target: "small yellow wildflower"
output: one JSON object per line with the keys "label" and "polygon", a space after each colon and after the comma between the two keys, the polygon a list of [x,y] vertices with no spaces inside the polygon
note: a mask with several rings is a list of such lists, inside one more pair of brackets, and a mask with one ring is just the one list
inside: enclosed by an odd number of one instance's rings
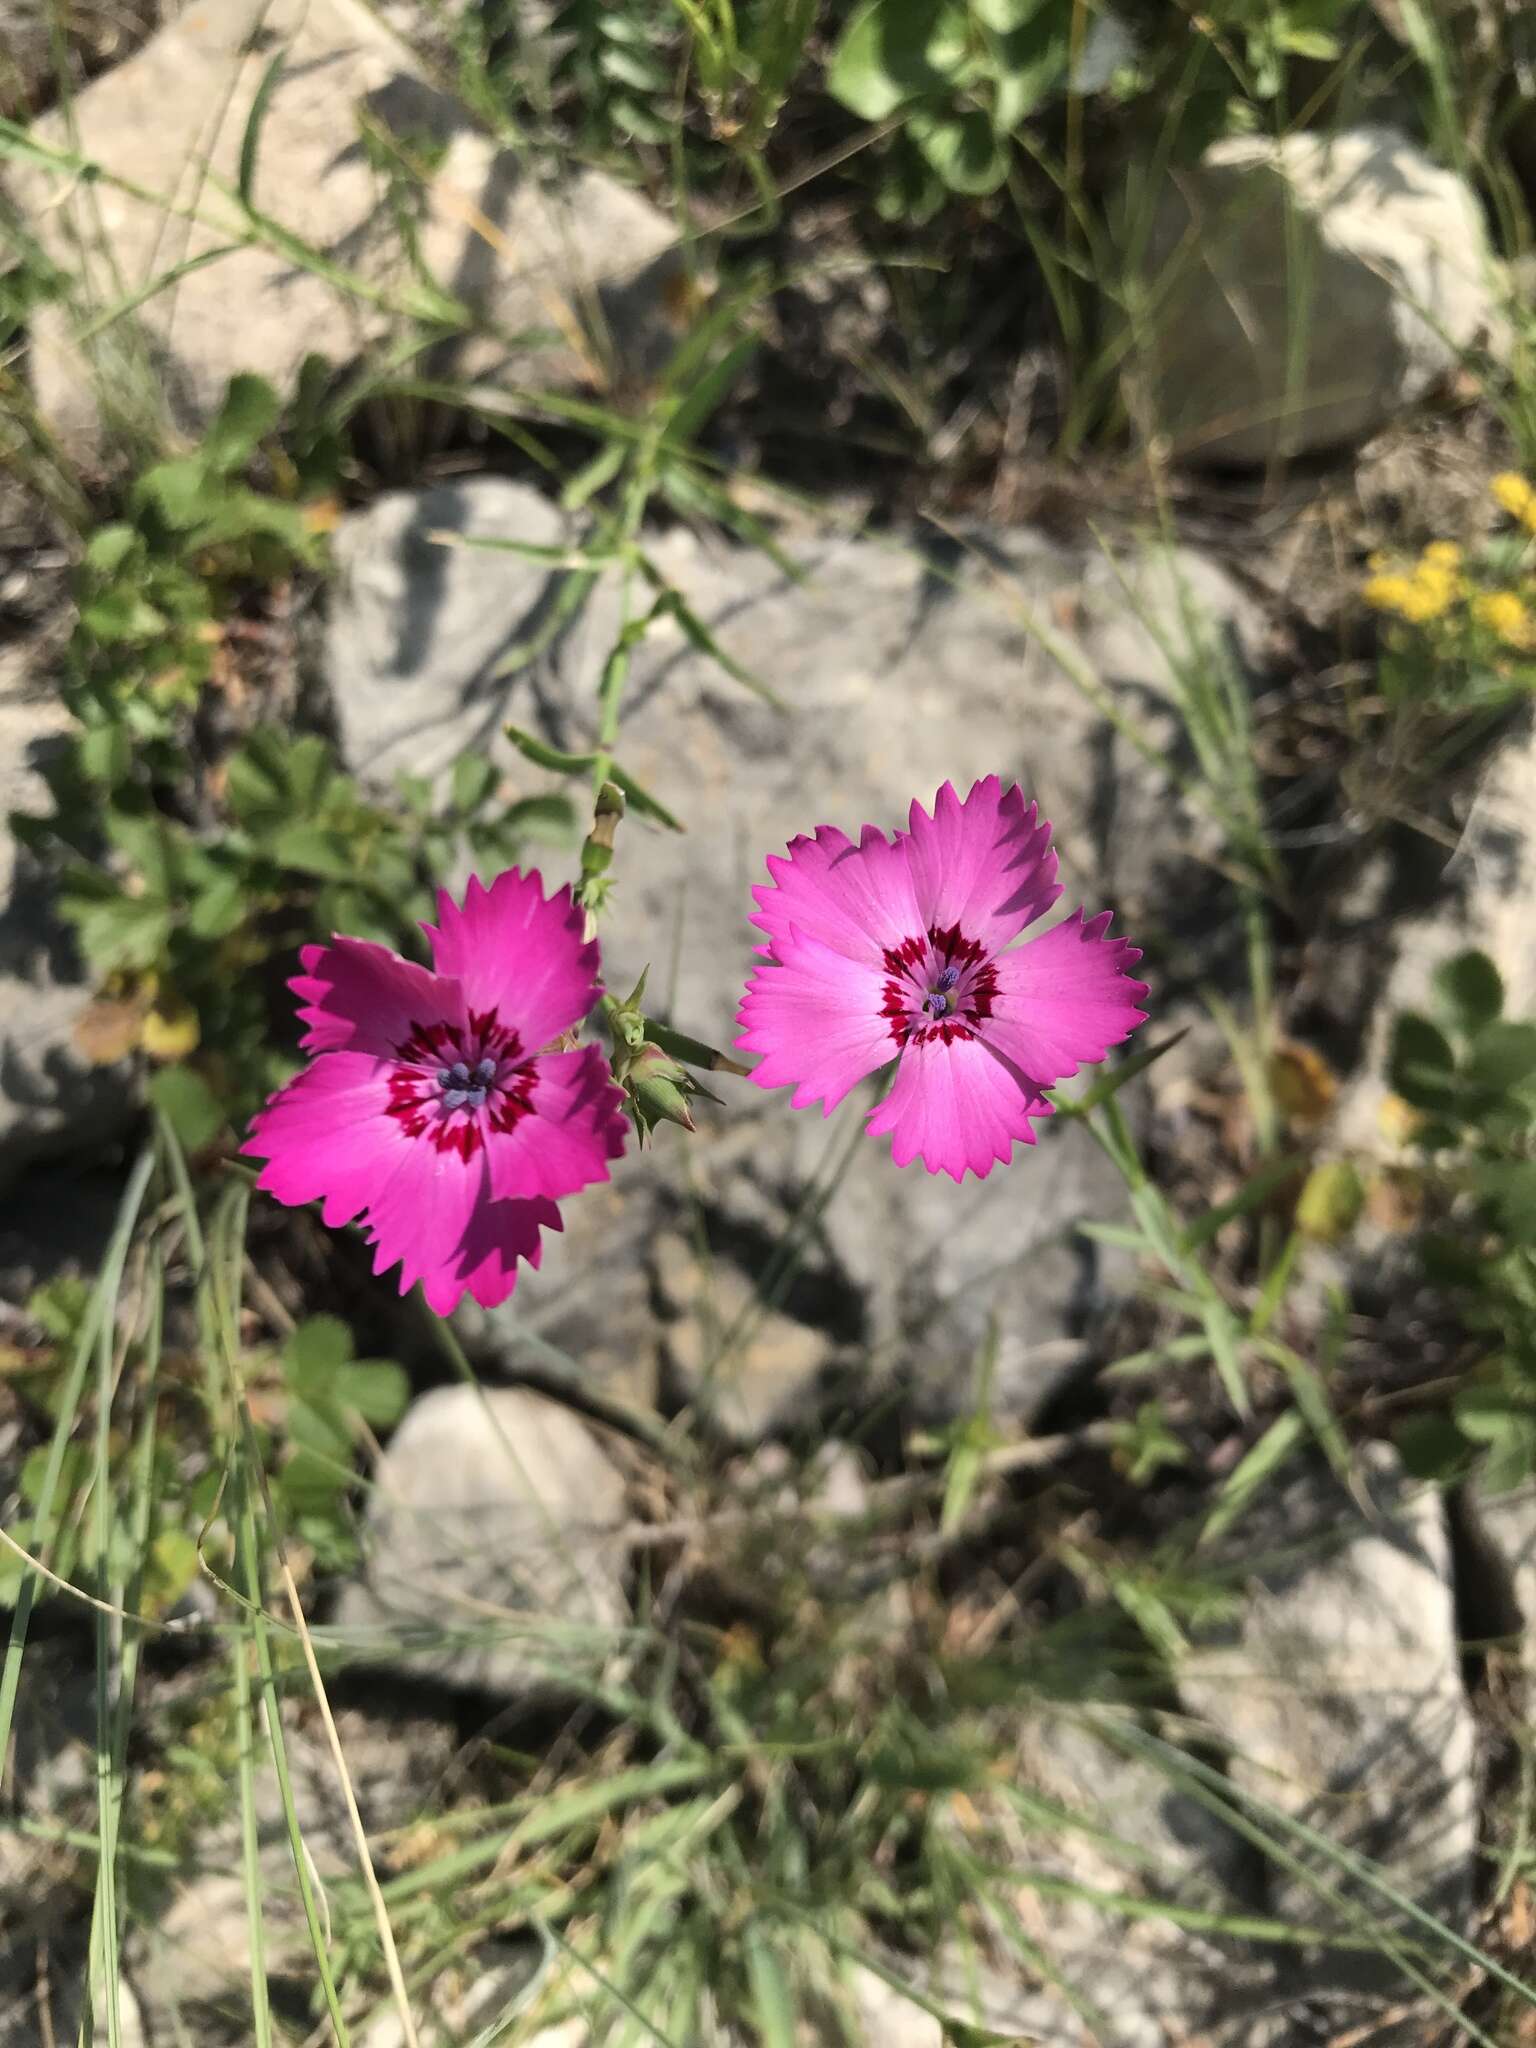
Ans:
{"label": "small yellow wildflower", "polygon": [[1362,586],[1362,594],[1367,604],[1376,609],[1403,614],[1411,596],[1412,584],[1407,576],[1396,573],[1372,575]]}
{"label": "small yellow wildflower", "polygon": [[1536,645],[1536,632],[1530,612],[1518,596],[1512,591],[1497,591],[1481,595],[1474,600],[1472,609],[1478,622],[1488,628],[1504,643],[1513,647],[1527,650]]}
{"label": "small yellow wildflower", "polygon": [[1460,594],[1461,579],[1448,569],[1438,565],[1421,561],[1405,581],[1405,587],[1398,595],[1394,609],[1410,623],[1421,624],[1440,618],[1450,609]]}
{"label": "small yellow wildflower", "polygon": [[1458,570],[1463,561],[1463,549],[1456,543],[1445,540],[1431,542],[1423,551],[1421,563],[1447,570]]}
{"label": "small yellow wildflower", "polygon": [[1504,472],[1493,478],[1490,488],[1495,499],[1508,514],[1532,531],[1536,531],[1536,492],[1524,477],[1514,472]]}

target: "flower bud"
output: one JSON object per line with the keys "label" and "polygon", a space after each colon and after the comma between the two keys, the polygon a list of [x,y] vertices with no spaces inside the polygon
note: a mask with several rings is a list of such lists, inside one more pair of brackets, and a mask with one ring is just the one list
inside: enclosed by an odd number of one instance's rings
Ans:
{"label": "flower bud", "polygon": [[688,1098],[696,1092],[696,1085],[685,1067],[662,1051],[660,1047],[647,1040],[629,1064],[625,1081],[642,1137],[650,1132],[658,1121],[672,1121],[691,1133],[695,1128],[688,1106]]}

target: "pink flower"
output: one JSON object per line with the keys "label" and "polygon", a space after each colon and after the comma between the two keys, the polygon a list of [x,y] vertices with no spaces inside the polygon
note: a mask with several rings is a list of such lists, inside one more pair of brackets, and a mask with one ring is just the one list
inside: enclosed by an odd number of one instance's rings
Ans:
{"label": "pink flower", "polygon": [[608,1162],[624,1150],[623,1099],[598,1048],[546,1049],[587,1015],[598,995],[598,946],[582,940],[582,916],[565,888],[546,901],[539,876],[512,869],[486,887],[471,878],[461,909],[442,891],[437,928],[427,925],[437,971],[416,966],[380,945],[344,936],[302,950],[303,973],[292,980],[311,1061],[255,1118],[244,1151],[267,1160],[256,1184],[287,1205],[321,1200],[323,1221],[334,1228],[362,1216],[378,1274],[399,1263],[402,1295],[419,1280],[431,1309],[446,1316],[467,1292],[488,1308],[514,1292],[519,1257],[536,1267],[541,1257],[540,1227],[561,1228],[557,1201],[609,1176]]}
{"label": "pink flower", "polygon": [[891,839],[867,825],[858,844],[826,825],[767,862],[774,882],[755,888],[756,923],[769,937],[739,1010],[737,1047],[763,1055],[752,1079],[766,1089],[794,1084],[793,1108],[821,1101],[826,1115],[859,1081],[896,1058],[894,1082],[867,1121],[870,1134],[890,1133],[897,1166],[919,1157],[929,1171],[983,1177],[1020,1142],[1034,1143],[1032,1120],[1051,1113],[1044,1091],[1100,1058],[1145,1019],[1137,1004],[1148,990],[1128,975],[1140,951],[1107,935],[1110,912],[1085,922],[1081,911],[1022,946],[1004,950],[1061,895],[1049,830],[1019,790],[992,776],[975,784],[963,804],[946,782],[930,816],[914,801],[907,830]]}

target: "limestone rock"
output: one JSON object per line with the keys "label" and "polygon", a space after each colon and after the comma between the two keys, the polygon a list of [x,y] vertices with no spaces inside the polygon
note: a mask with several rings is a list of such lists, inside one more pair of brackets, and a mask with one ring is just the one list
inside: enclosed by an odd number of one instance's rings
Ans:
{"label": "limestone rock", "polygon": [[785,1314],[762,1299],[736,1264],[703,1259],[679,1233],[668,1231],[653,1246],[653,1270],[667,1320],[662,1337],[679,1399],[694,1402],[719,1425],[737,1437],[753,1442],[795,1416],[814,1412],[814,1387],[833,1352],[827,1333]]}
{"label": "limestone rock", "polygon": [[[1253,1876],[1243,1845],[1149,1759],[1127,1752],[1114,1738],[1115,1720],[1033,1714],[1020,1731],[1017,1781],[1075,1822],[1018,1823],[1017,1928],[1005,1929],[989,1955],[954,1950],[939,1960],[930,1989],[956,2016],[1047,2048],[1075,2048],[1087,2040],[1114,2042],[1117,2048],[1163,2048],[1171,2041],[1198,2040],[1214,2048],[1255,2048],[1278,2040],[1267,2017],[1275,1995],[1275,1973],[1261,1952],[1148,1915],[1122,1916],[1069,1888],[1218,1913],[1241,1911],[1251,1905]],[[1038,1974],[1029,1974],[1006,1940],[1021,1930],[1040,1958]]]}
{"label": "limestone rock", "polygon": [[[250,1930],[237,1795],[231,1784],[228,1813],[193,1844],[157,1917],[136,1919],[126,1950],[133,1981],[154,2030],[150,2038],[223,2038],[219,2018],[249,2009]],[[386,1700],[379,1714],[337,1704],[335,1718],[358,1808],[370,1838],[406,1828],[429,1810],[440,1811],[455,1744],[451,1727]],[[359,1859],[329,1743],[313,1709],[301,1704],[285,1712],[284,1732],[295,1812],[313,1875],[323,1884],[355,1876]],[[263,1902],[263,1940],[268,1966],[279,1973],[313,1968],[283,1801],[270,1755],[263,1749],[256,1760],[255,1803]]]}
{"label": "limestone rock", "polygon": [[[1471,1906],[1477,1829],[1473,1724],[1462,1682],[1447,1530],[1439,1492],[1409,1482],[1390,1449],[1374,1445],[1363,1458],[1363,1481],[1373,1507],[1369,1515],[1323,1471],[1305,1471],[1280,1493],[1270,1513],[1252,1515],[1243,1530],[1242,1604],[1232,1627],[1193,1656],[1178,1680],[1183,1701],[1220,1738],[1236,1788],[1268,1809],[1260,1818],[1289,1854],[1365,1909],[1373,1922],[1391,1924],[1388,1905],[1286,1830],[1296,1820],[1380,1867],[1387,1881],[1454,1925],[1464,1924]],[[1275,1867],[1270,1876],[1275,1910],[1304,1924],[1334,1923],[1338,1913],[1305,1878]]]}
{"label": "limestone rock", "polygon": [[557,1681],[561,1667],[602,1668],[612,1631],[627,1620],[622,1552],[613,1535],[626,1518],[624,1481],[590,1429],[566,1408],[525,1390],[436,1389],[413,1402],[379,1465],[368,1520],[371,1541],[365,1580],[346,1589],[339,1620],[354,1650],[373,1661],[402,1664],[446,1681],[525,1695]]}
{"label": "limestone rock", "polygon": [[[428,374],[497,379],[537,358],[542,381],[608,384],[617,375],[652,369],[669,333],[666,305],[679,272],[672,226],[646,200],[599,173],[580,170],[545,190],[520,159],[491,145],[453,101],[426,82],[411,54],[359,0],[230,0],[191,9],[74,100],[78,146],[55,115],[33,125],[34,140],[67,156],[73,147],[108,174],[89,182],[43,168],[13,174],[12,193],[46,251],[89,285],[93,303],[40,309],[31,328],[30,370],[40,410],[55,430],[82,457],[99,453],[116,424],[199,433],[235,372],[258,372],[286,394],[310,352],[341,366],[443,312],[408,261],[383,158],[366,137],[391,136],[421,260],[432,282],[469,309],[474,332],[433,349]],[[277,52],[287,59],[264,104],[251,191],[254,209],[279,232],[262,236],[232,197],[257,90]],[[148,290],[133,315],[101,323],[104,308]],[[174,266],[211,259],[154,290]],[[196,207],[192,221],[170,217],[170,205]],[[115,186],[113,175],[131,181],[146,199]]]}
{"label": "limestone rock", "polygon": [[1497,327],[1493,260],[1478,197],[1458,175],[1433,163],[1416,144],[1394,129],[1366,127],[1330,134],[1299,131],[1279,139],[1236,136],[1213,143],[1197,166],[1174,170],[1154,211],[1143,262],[1150,291],[1146,342],[1131,370],[1133,408],[1191,462],[1245,464],[1359,443],[1424,394]]}

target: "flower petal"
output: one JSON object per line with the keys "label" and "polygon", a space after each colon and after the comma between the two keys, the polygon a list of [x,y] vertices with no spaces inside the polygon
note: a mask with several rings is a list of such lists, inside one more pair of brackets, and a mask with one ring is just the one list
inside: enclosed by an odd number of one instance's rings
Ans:
{"label": "flower petal", "polygon": [[514,868],[501,873],[488,889],[472,876],[461,909],[446,890],[439,893],[437,926],[425,925],[438,973],[460,980],[471,1013],[495,1012],[502,1023],[517,1032],[525,1052],[536,1052],[586,1016],[598,997],[599,947],[583,939],[584,918],[566,886],[546,900],[537,870],[526,875]]}
{"label": "flower petal", "polygon": [[447,1315],[466,1291],[488,1307],[512,1293],[519,1257],[538,1265],[541,1227],[560,1228],[559,1212],[548,1199],[499,1200],[492,1189],[484,1148],[466,1162],[456,1149],[441,1149],[406,1132],[400,1119],[387,1114],[393,1063],[350,1051],[322,1054],[274,1096],[254,1120],[242,1152],[267,1160],[256,1185],[291,1207],[319,1200],[324,1223],[336,1228],[362,1215],[369,1240],[376,1248],[375,1274],[401,1262],[400,1293],[420,1280],[430,1307]]}
{"label": "flower petal", "polygon": [[387,1116],[393,1063],[358,1052],[334,1052],[322,1054],[276,1093],[255,1117],[241,1152],[267,1160],[256,1185],[290,1207],[322,1199],[324,1223],[335,1228],[354,1219],[395,1171],[402,1149],[411,1145],[398,1120]]}
{"label": "flower petal", "polygon": [[948,781],[937,793],[931,818],[915,800],[910,809],[909,834],[904,837],[923,929],[946,931],[958,925],[964,937],[979,941],[986,953],[994,953],[1047,910],[1061,894],[1049,823],[1038,822],[1036,804],[1027,804],[1017,783],[1004,790],[995,774],[974,783],[963,804]]}
{"label": "flower petal", "polygon": [[1138,1005],[1149,991],[1128,972],[1142,955],[1125,940],[1106,936],[1112,913],[1106,911],[1085,922],[1080,909],[1070,919],[994,960],[997,988],[992,1000],[992,1015],[983,1028],[986,1041],[1043,1088],[1075,1075],[1081,1065],[1100,1061],[1110,1047],[1124,1040],[1146,1017]]}
{"label": "flower petal", "polygon": [[735,1046],[764,1056],[751,1077],[759,1087],[772,1088],[796,1084],[790,1106],[801,1109],[821,1099],[827,1115],[856,1083],[894,1057],[897,1050],[889,1018],[882,1014],[886,973],[879,962],[851,959],[830,944],[795,930],[775,941],[777,960],[759,966],[748,985],[737,1020],[742,1029]]}
{"label": "flower petal", "polygon": [[1026,1076],[979,1038],[956,1037],[946,1043],[941,1037],[912,1043],[903,1050],[892,1090],[871,1114],[866,1128],[871,1135],[891,1134],[893,1163],[903,1167],[918,1157],[930,1173],[944,1172],[959,1182],[968,1169],[984,1179],[996,1163],[1009,1161],[1014,1142],[1035,1142],[1031,1119],[1050,1115],[1050,1106]]}
{"label": "flower petal", "polygon": [[790,843],[786,856],[770,856],[767,863],[774,882],[752,889],[759,908],[752,921],[768,934],[774,955],[782,958],[779,942],[793,930],[819,941],[852,960],[876,960],[885,950],[921,933],[926,929],[919,917],[905,853],[874,826],[866,824],[857,847],[837,827],[821,826],[813,837],[799,837]]}
{"label": "flower petal", "polygon": [[467,1291],[486,1308],[502,1303],[515,1289],[519,1257],[536,1268],[541,1257],[540,1225],[560,1229],[559,1210],[548,1199],[518,1200],[496,1198],[488,1160],[483,1149],[466,1163],[457,1152],[407,1139],[397,1170],[369,1204],[365,1231],[375,1250],[373,1270],[377,1276],[399,1263],[399,1292],[403,1295],[420,1281],[427,1304],[439,1315],[449,1315]]}
{"label": "flower petal", "polygon": [[464,1023],[463,996],[458,984],[407,960],[378,943],[337,935],[329,944],[304,946],[300,955],[304,972],[290,980],[289,986],[301,1000],[298,1015],[306,1028],[300,1043],[304,1050],[316,1053],[345,1050],[387,1057],[396,1054],[417,1024],[437,1022]]}
{"label": "flower petal", "polygon": [[623,1154],[628,1130],[623,1093],[613,1081],[607,1061],[596,1046],[537,1057],[532,1062],[534,1077],[529,1109],[508,1132],[492,1132],[487,1141],[492,1186],[497,1198],[564,1197],[610,1177],[608,1162]]}

